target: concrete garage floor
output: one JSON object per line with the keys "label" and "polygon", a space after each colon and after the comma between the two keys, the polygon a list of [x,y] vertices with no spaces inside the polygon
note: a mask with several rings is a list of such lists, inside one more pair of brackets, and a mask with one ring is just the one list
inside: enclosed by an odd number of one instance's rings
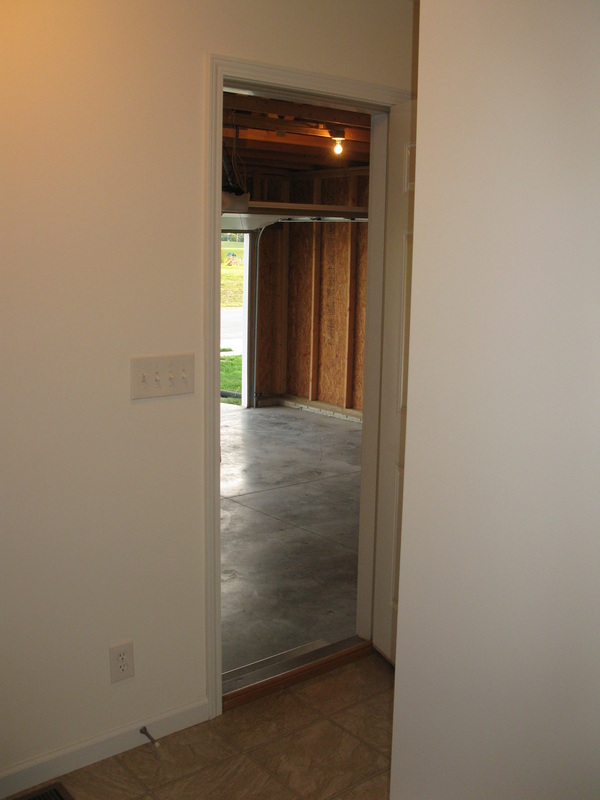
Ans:
{"label": "concrete garage floor", "polygon": [[249,409],[221,404],[221,540],[222,568],[222,662],[225,692],[269,675],[256,673],[260,668],[277,670],[278,655],[284,653],[288,659],[355,636],[361,436],[361,423],[283,406]]}

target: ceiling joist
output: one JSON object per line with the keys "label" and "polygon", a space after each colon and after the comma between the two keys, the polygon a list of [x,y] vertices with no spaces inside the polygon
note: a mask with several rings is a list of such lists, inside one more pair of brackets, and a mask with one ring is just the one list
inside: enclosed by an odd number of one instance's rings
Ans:
{"label": "ceiling joist", "polygon": [[[240,174],[285,175],[289,177],[299,172],[306,174],[322,170],[337,171],[351,168],[368,168],[370,153],[370,129],[371,119],[370,114],[288,101],[275,100],[258,96],[225,92],[223,96],[223,141],[225,149]],[[343,151],[341,155],[334,154],[333,149],[336,134],[343,140]]]}
{"label": "ceiling joist", "polygon": [[223,96],[223,105],[224,111],[248,111],[267,115],[271,114],[292,119],[321,123],[325,125],[345,126],[370,130],[371,122],[370,114],[326,107],[271,99],[250,95],[225,92]]}

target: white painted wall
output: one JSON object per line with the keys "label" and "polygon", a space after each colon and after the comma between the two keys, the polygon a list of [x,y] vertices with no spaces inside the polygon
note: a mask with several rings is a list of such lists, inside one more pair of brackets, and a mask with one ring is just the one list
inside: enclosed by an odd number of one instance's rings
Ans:
{"label": "white painted wall", "polygon": [[[105,738],[107,750],[137,740],[137,726],[153,720],[192,720],[206,715],[207,655],[205,637],[205,531],[202,527],[204,339],[200,312],[207,265],[204,254],[208,55],[214,53],[405,89],[410,89],[411,2],[348,0],[275,0],[203,2],[193,0],[5,0],[0,5],[0,270],[0,373],[2,380],[0,427],[0,632],[2,651],[0,678],[0,796],[19,785],[22,775],[45,777],[43,765],[72,751],[75,766]],[[134,354],[196,352],[197,394],[134,404],[129,400],[129,359]],[[111,686],[108,671],[108,645],[131,637],[134,641],[136,678]]]}
{"label": "white painted wall", "polygon": [[511,0],[433,2],[421,2],[417,163],[406,471],[400,592],[392,793],[394,800],[588,799],[600,797],[600,634],[600,412],[600,5],[594,0],[555,2]]}

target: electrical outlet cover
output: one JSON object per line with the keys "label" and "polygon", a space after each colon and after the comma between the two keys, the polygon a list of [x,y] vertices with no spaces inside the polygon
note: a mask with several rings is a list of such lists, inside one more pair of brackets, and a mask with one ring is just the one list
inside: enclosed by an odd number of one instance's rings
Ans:
{"label": "electrical outlet cover", "polygon": [[112,683],[120,681],[134,676],[134,668],[133,645],[133,641],[127,641],[109,647],[110,678]]}

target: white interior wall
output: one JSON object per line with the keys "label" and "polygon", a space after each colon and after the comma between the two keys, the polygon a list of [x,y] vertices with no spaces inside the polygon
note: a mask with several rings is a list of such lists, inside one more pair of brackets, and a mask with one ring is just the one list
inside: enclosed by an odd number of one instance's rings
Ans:
{"label": "white interior wall", "polygon": [[524,3],[519,0],[431,2],[421,2],[416,187],[406,473],[401,564],[392,797],[430,800],[586,798],[600,797],[600,636],[600,548],[598,498],[600,479],[600,224],[600,6],[593,0]]}
{"label": "white interior wall", "polygon": [[[208,54],[215,53],[409,90],[412,3],[303,0],[211,3],[182,0],[4,0],[0,6],[0,142],[1,162],[0,223],[2,286],[0,301],[2,398],[1,429],[0,633],[2,644],[0,751],[0,795],[19,787],[28,776],[48,777],[44,765],[73,753],[73,767],[95,754],[137,742],[137,726],[156,719],[163,729],[206,715],[205,532],[202,528],[204,339],[200,311],[206,271],[204,178],[206,173]],[[195,351],[197,384],[195,395],[132,403],[129,398],[129,360],[132,355]],[[108,645],[130,638],[134,640],[136,676],[131,680],[109,684]]]}

